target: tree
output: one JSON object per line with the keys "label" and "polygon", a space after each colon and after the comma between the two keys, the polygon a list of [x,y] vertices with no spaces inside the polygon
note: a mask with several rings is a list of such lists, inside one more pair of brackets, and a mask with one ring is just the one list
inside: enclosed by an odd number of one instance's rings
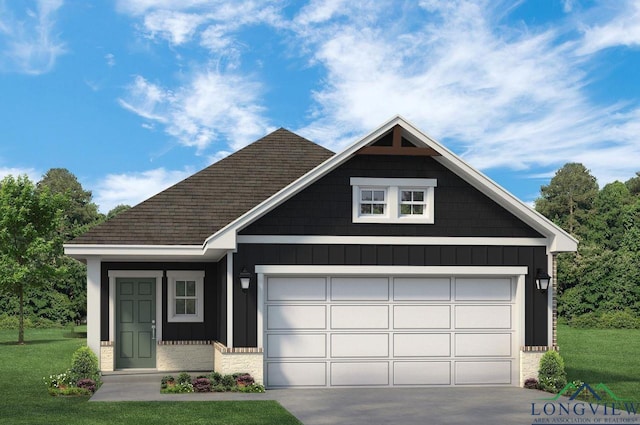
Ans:
{"label": "tree", "polygon": [[559,169],[548,185],[541,187],[541,197],[535,201],[535,209],[543,214],[572,234],[578,235],[582,234],[582,227],[587,219],[595,198],[598,193],[598,185],[596,179],[581,163],[568,163]]}
{"label": "tree", "polygon": [[108,212],[106,218],[108,220],[125,211],[131,208],[129,205],[121,204],[115,207]]}
{"label": "tree", "polygon": [[68,200],[64,213],[65,228],[64,233],[65,240],[71,239],[86,231],[90,227],[98,223],[104,219],[103,215],[98,212],[98,208],[96,204],[92,202],[92,192],[84,190],[82,186],[78,181],[75,175],[65,168],[52,168],[44,174],[43,178],[37,183],[37,189],[40,190],[47,188],[51,194],[58,194],[66,196]]}
{"label": "tree", "polygon": [[632,203],[633,199],[626,185],[618,181],[606,185],[600,190],[595,199],[593,205],[593,210],[587,223],[589,233],[588,238],[608,249],[618,249],[625,234],[625,212],[628,206]]}
{"label": "tree", "polygon": [[625,184],[629,190],[629,192],[633,195],[640,195],[640,171],[637,171],[635,177],[631,178],[625,182]]}
{"label": "tree", "polygon": [[24,344],[24,298],[26,289],[46,285],[52,277],[56,276],[60,270],[59,260],[62,247],[62,239],[60,233],[62,229],[62,210],[65,205],[65,198],[60,195],[52,195],[47,189],[37,190],[34,184],[25,176],[9,176],[0,181],[0,291],[17,296],[19,300],[19,325],[18,344]]}

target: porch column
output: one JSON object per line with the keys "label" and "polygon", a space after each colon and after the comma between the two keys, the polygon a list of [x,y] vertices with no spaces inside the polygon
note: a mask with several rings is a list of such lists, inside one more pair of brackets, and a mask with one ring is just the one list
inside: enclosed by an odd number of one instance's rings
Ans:
{"label": "porch column", "polygon": [[101,331],[100,322],[101,317],[100,304],[101,270],[101,261],[99,257],[88,257],[87,260],[87,345],[96,355],[100,360],[100,329]]}
{"label": "porch column", "polygon": [[226,287],[227,315],[227,336],[226,345],[229,349],[233,347],[233,287],[233,282],[234,278],[233,273],[233,251],[227,251],[227,283]]}

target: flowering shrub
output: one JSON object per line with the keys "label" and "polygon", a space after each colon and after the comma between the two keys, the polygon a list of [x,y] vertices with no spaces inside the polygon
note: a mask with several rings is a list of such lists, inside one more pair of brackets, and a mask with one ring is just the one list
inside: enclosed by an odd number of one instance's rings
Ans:
{"label": "flowering shrub", "polygon": [[77,388],[82,388],[88,390],[90,393],[94,393],[96,390],[96,383],[94,380],[90,379],[80,379],[76,384]]}
{"label": "flowering shrub", "polygon": [[59,374],[52,375],[43,378],[45,385],[48,387],[46,388],[63,389],[70,385],[70,375],[69,371]]}
{"label": "flowering shrub", "polygon": [[254,379],[251,375],[247,374],[242,374],[236,377],[236,383],[238,387],[245,387],[249,385],[256,383]]}
{"label": "flowering shrub", "polygon": [[539,388],[539,384],[537,379],[533,378],[529,378],[525,380],[524,384],[524,388],[527,389],[537,389]]}
{"label": "flowering shrub", "polygon": [[211,382],[208,378],[204,377],[199,377],[193,381],[193,385],[195,392],[211,392],[212,387]]}

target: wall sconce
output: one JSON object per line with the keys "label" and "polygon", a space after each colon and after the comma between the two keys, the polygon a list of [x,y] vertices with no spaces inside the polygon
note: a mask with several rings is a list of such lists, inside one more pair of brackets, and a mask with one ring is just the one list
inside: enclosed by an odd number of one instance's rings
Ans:
{"label": "wall sconce", "polygon": [[248,272],[246,268],[243,268],[239,275],[242,291],[245,292],[248,290],[250,282],[251,277],[251,273]]}
{"label": "wall sconce", "polygon": [[541,292],[544,293],[547,291],[551,281],[551,276],[545,271],[541,269],[537,269],[537,274],[535,280],[537,289]]}

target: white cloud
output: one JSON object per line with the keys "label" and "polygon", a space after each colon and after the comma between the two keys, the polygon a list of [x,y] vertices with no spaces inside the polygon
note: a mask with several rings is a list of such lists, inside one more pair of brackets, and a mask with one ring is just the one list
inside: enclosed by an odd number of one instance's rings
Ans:
{"label": "white cloud", "polygon": [[115,59],[115,55],[111,53],[107,53],[104,57],[108,66],[111,67],[115,66],[116,63]]}
{"label": "white cloud", "polygon": [[193,173],[192,169],[178,170],[167,170],[163,168],[159,168],[142,172],[115,174],[109,174],[99,183],[94,191],[94,200],[99,207],[101,212],[106,213],[119,204],[135,205],[152,196],[164,190],[187,177]]}
{"label": "white cloud", "polygon": [[311,19],[301,20],[295,30],[313,54],[313,60],[327,70],[326,82],[314,93],[315,105],[307,126],[299,130],[302,134],[335,150],[396,114],[401,114],[463,155],[473,165],[482,169],[502,167],[525,170],[535,166],[558,166],[567,161],[584,160],[600,180],[623,175],[631,176],[638,166],[631,161],[614,161],[619,154],[636,160],[640,156],[632,135],[638,121],[633,105],[595,105],[589,100],[585,88],[591,77],[585,73],[585,57],[576,53],[581,40],[568,38],[560,26],[542,29],[505,26],[501,10],[508,6],[501,3],[458,1],[452,2],[424,1],[422,10],[414,8],[389,17],[385,5],[376,4],[374,23],[370,14],[363,25],[359,15],[343,10],[350,18],[337,23]]}
{"label": "white cloud", "polygon": [[[15,11],[8,10],[5,3],[0,4],[0,68],[6,71],[37,75],[51,71],[55,65],[57,58],[66,52],[64,44],[59,38],[55,30],[56,23],[55,18],[56,13],[63,4],[63,0],[37,0],[34,10],[27,8],[19,11],[25,15],[17,18]],[[11,4],[23,6],[23,2]]]}
{"label": "white cloud", "polygon": [[205,17],[194,13],[187,13],[165,10],[158,10],[150,13],[144,17],[144,26],[150,37],[159,36],[166,39],[173,45],[180,45],[190,40],[198,27],[205,19]]}
{"label": "white cloud", "polygon": [[10,175],[14,177],[21,175],[27,175],[32,182],[36,183],[42,178],[42,173],[39,172],[32,168],[7,167],[0,167],[0,180]]}
{"label": "white cloud", "polygon": [[582,54],[590,54],[611,47],[619,46],[636,47],[640,47],[640,2],[636,0],[629,0],[625,1],[615,2],[615,14],[610,20],[589,26],[584,29],[584,42],[579,51]]}
{"label": "white cloud", "polygon": [[222,138],[229,142],[233,149],[237,149],[263,135],[270,128],[262,114],[263,108],[259,106],[260,85],[246,78],[234,75],[224,75],[212,70],[205,69],[194,74],[187,84],[172,91],[149,82],[138,75],[129,88],[128,94],[125,99],[120,99],[120,104],[124,107],[146,119],[164,124],[165,131],[179,140],[182,145],[196,147],[200,153],[217,139]]}

